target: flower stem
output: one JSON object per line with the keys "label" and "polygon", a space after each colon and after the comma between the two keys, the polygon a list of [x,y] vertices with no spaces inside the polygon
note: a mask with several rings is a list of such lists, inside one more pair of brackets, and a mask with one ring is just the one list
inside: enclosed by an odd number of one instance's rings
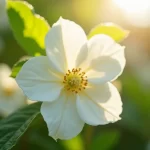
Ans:
{"label": "flower stem", "polygon": [[85,133],[84,134],[85,144],[85,148],[86,150],[90,150],[92,140],[94,131],[94,127],[90,126],[86,126]]}

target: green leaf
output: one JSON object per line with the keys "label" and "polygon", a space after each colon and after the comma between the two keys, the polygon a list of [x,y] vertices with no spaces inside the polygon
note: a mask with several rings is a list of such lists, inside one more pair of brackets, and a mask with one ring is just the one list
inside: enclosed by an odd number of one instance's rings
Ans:
{"label": "green leaf", "polygon": [[103,23],[105,24],[101,24],[93,28],[88,35],[88,37],[89,39],[95,35],[98,34],[105,34],[111,37],[117,42],[119,42],[123,40],[128,36],[129,32],[129,31],[123,29],[119,26],[115,24],[111,23]]}
{"label": "green leaf", "polygon": [[0,121],[0,150],[10,150],[16,144],[19,139],[24,133],[32,122],[40,113],[40,109],[41,103],[37,103],[30,105],[23,109],[19,110],[15,113]]}
{"label": "green leaf", "polygon": [[101,132],[97,137],[96,136],[92,143],[90,149],[91,150],[99,150],[97,149],[104,150],[109,150],[113,149],[113,148],[118,142],[120,137],[120,133],[116,130],[113,130],[109,131],[105,131]]}
{"label": "green leaf", "polygon": [[28,61],[28,59],[24,60],[18,62],[13,66],[11,75],[9,76],[15,78],[19,72],[22,67],[24,63]]}
{"label": "green leaf", "polygon": [[29,55],[34,56],[38,54],[43,55],[45,55],[45,50],[44,42],[45,36],[47,33],[50,27],[49,26],[45,19],[38,15],[34,13],[33,7],[29,4],[27,2],[21,1],[8,1],[7,7],[7,11],[10,24],[14,35],[17,41],[24,49]]}
{"label": "green leaf", "polygon": [[64,141],[60,141],[63,146],[64,146],[66,150],[84,150],[84,144],[82,139],[80,135],[77,136],[69,140]]}

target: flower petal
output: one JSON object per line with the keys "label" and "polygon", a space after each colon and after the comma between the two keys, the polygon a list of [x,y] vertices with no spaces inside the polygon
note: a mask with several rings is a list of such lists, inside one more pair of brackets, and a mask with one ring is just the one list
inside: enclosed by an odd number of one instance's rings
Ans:
{"label": "flower petal", "polygon": [[81,50],[77,58],[77,59],[76,63],[77,67],[83,68],[87,73],[87,75],[90,81],[96,83],[103,83],[114,80],[121,74],[125,66],[124,47],[116,43],[115,42],[113,39],[106,35],[97,35],[92,38],[91,38],[87,44],[87,46],[84,45]]}
{"label": "flower petal", "polygon": [[76,103],[75,105],[76,99],[75,95],[66,95],[65,91],[64,93],[63,91],[62,93],[58,99],[56,101],[52,102],[44,102],[41,107],[41,112],[47,124],[49,132],[49,136],[52,136],[55,140],[60,139],[66,140],[74,137],[81,132],[82,129],[84,125],[84,123],[80,118],[77,112],[76,107]]}
{"label": "flower petal", "polygon": [[[118,78],[118,77],[123,71],[123,69],[125,65],[125,59],[120,60],[120,62],[123,61],[122,66],[119,64],[118,60],[115,59],[111,57],[106,56],[102,56],[104,57],[98,58],[96,59],[91,62],[91,68],[93,69],[89,69],[86,74],[88,77],[88,81],[91,83],[97,84],[101,83],[105,83],[109,81],[113,81]],[[121,57],[122,54],[123,56],[123,52],[121,50],[117,55]]]}
{"label": "flower petal", "polygon": [[21,70],[18,75],[17,74],[16,80],[18,84],[28,98],[32,100],[39,101],[52,101],[58,98],[58,97],[63,86],[61,85],[62,80],[60,76],[55,76],[57,75],[53,73],[50,68],[48,58],[47,56],[39,56],[41,57],[36,57],[32,58],[25,63],[21,69]]}
{"label": "flower petal", "polygon": [[82,120],[86,122],[85,123],[92,125],[96,125],[105,124],[118,121],[120,119],[119,115],[121,114],[122,110],[122,104],[120,96],[117,90],[111,83],[108,83],[104,85],[97,85],[93,87],[86,89],[85,93],[80,94],[77,99],[77,109]]}
{"label": "flower petal", "polygon": [[67,69],[71,69],[75,67],[75,60],[78,53],[81,47],[86,41],[87,40],[86,35],[83,30],[80,26],[71,21],[60,18],[52,27],[48,33],[45,39],[45,42],[47,54],[51,63],[51,67],[54,69],[63,73],[67,73],[66,72]]}

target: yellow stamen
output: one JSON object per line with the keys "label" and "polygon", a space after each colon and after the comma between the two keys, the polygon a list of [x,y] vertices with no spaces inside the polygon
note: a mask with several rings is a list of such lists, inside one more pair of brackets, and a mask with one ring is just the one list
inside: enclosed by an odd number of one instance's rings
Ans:
{"label": "yellow stamen", "polygon": [[13,94],[15,90],[11,87],[5,87],[3,90],[3,91],[6,96],[10,96],[13,95]]}
{"label": "yellow stamen", "polygon": [[83,72],[82,73],[81,68],[76,69],[74,68],[71,70],[67,70],[69,71],[65,74],[63,82],[64,84],[64,88],[67,90],[77,94],[79,92],[83,90],[84,89],[86,89],[86,87],[88,84],[87,76],[85,76],[85,72]]}

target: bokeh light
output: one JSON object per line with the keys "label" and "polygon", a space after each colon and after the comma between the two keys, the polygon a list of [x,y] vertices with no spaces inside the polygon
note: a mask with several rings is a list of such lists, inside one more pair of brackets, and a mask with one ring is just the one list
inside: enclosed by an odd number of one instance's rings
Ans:
{"label": "bokeh light", "polygon": [[150,1],[148,0],[113,0],[114,2],[121,10],[125,15],[125,16],[129,22],[133,25],[138,26],[145,27],[150,25],[150,19],[149,21],[150,13]]}

